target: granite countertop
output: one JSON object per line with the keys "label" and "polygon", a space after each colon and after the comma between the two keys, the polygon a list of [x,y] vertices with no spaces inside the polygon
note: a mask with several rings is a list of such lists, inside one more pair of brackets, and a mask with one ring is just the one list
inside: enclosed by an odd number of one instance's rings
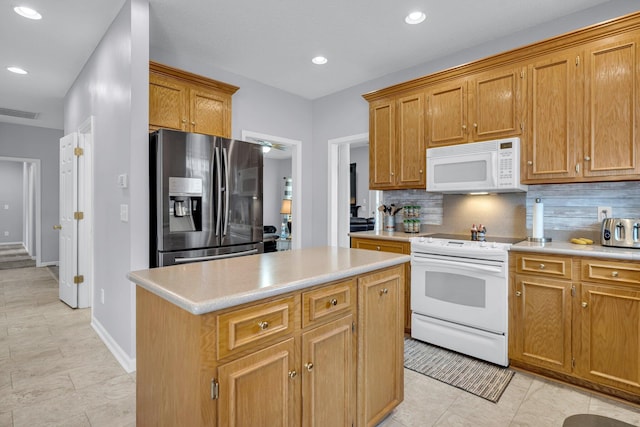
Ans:
{"label": "granite countertop", "polygon": [[544,244],[529,242],[525,241],[512,245],[511,250],[516,251],[533,252],[553,254],[605,258],[624,260],[640,260],[640,249],[631,249],[603,246],[598,244],[588,245],[581,245],[563,241],[554,241]]}
{"label": "granite countertop", "polygon": [[350,237],[363,238],[367,238],[385,240],[391,240],[398,241],[409,242],[412,237],[416,237],[427,236],[434,233],[431,232],[407,233],[399,231],[390,232],[384,231],[380,231],[371,230],[367,231],[351,232],[349,234]]}
{"label": "granite countertop", "polygon": [[317,247],[270,253],[136,271],[128,273],[128,278],[139,286],[196,315],[207,313],[341,279],[379,269],[409,262],[411,257],[405,255],[374,251],[331,247]]}

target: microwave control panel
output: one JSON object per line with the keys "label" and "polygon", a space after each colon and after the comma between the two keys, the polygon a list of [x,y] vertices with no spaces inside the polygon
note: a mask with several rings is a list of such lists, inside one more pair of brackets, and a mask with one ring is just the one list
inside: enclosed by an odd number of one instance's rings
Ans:
{"label": "microwave control panel", "polygon": [[515,183],[515,179],[519,174],[519,161],[518,144],[516,144],[512,141],[506,141],[500,143],[498,151],[498,187],[512,187]]}

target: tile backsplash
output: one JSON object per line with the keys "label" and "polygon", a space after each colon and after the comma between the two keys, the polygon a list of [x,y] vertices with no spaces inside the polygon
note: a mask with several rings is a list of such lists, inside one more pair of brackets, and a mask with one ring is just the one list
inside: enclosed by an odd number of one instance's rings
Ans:
{"label": "tile backsplash", "polygon": [[[640,218],[640,182],[636,181],[564,184],[530,185],[527,193],[509,193],[481,196],[455,195],[445,195],[438,193],[428,193],[423,190],[406,190],[384,191],[383,196],[383,203],[388,204],[421,206],[421,220],[423,231],[466,234],[473,223],[482,223],[487,227],[488,235],[503,236],[525,237],[531,234],[532,208],[536,198],[540,198],[544,206],[544,221],[545,237],[558,237],[563,238],[568,235],[599,236],[600,224],[597,219],[597,211],[600,206],[612,207],[612,216],[624,218]],[[402,217],[399,213],[396,223],[402,223]]]}

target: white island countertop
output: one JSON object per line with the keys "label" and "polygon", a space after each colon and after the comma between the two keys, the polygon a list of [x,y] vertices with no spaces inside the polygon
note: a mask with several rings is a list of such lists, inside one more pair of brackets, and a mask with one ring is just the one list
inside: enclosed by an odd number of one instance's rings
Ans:
{"label": "white island countertop", "polygon": [[136,271],[128,273],[128,278],[139,286],[196,315],[207,313],[337,280],[371,271],[405,263],[410,261],[410,257],[406,255],[366,250],[331,247],[317,247],[194,263]]}

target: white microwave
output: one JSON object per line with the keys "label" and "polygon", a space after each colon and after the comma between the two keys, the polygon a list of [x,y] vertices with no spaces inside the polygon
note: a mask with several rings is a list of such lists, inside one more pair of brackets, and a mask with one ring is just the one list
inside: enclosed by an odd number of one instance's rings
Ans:
{"label": "white microwave", "polygon": [[430,192],[453,193],[464,193],[487,192],[493,193],[506,192],[520,192],[527,191],[527,186],[520,184],[520,141],[518,137],[448,146],[427,149],[427,183],[426,190]]}

